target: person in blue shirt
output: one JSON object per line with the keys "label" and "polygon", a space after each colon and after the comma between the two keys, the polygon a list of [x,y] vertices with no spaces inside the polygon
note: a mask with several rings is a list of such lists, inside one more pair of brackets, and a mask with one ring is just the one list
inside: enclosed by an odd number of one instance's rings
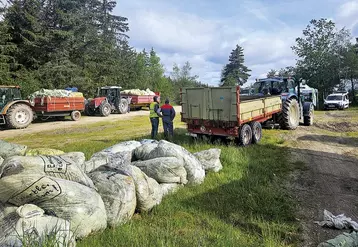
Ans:
{"label": "person in blue shirt", "polygon": [[157,111],[157,113],[161,118],[162,116],[162,120],[164,131],[164,135],[166,139],[172,139],[173,137],[173,121],[175,117],[176,113],[172,105],[169,104],[169,99],[165,99],[165,104],[160,107]]}

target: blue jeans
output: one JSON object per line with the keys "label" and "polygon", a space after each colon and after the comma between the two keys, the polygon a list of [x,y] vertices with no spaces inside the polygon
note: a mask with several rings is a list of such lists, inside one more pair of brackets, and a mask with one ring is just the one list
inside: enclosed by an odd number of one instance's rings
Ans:
{"label": "blue jeans", "polygon": [[173,136],[173,122],[171,121],[163,121],[164,134],[165,138],[172,138]]}
{"label": "blue jeans", "polygon": [[152,139],[155,139],[158,133],[159,122],[159,118],[150,118],[151,123],[152,127],[151,136]]}

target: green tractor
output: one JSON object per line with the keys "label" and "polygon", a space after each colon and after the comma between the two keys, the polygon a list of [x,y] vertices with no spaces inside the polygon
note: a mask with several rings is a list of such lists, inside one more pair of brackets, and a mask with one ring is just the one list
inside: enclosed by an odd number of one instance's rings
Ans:
{"label": "green tractor", "polygon": [[0,125],[7,125],[8,128],[15,129],[21,129],[25,128],[29,126],[33,120],[34,116],[32,108],[30,102],[27,100],[23,100],[21,96],[20,86],[8,86],[0,85]]}

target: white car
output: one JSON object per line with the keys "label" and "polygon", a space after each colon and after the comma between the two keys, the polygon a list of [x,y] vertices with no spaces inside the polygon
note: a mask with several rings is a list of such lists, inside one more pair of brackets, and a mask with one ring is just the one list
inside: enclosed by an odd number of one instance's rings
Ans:
{"label": "white car", "polygon": [[349,103],[348,93],[335,93],[327,96],[327,97],[324,101],[324,108],[325,110],[332,109],[338,109],[343,110],[349,107]]}

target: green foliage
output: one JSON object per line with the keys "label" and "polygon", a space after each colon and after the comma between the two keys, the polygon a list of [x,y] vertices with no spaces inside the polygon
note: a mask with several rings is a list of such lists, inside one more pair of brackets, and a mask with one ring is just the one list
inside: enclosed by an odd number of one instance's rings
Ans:
{"label": "green foliage", "polygon": [[322,99],[324,94],[326,94],[333,89],[333,87],[340,83],[340,79],[344,78],[342,74],[344,66],[342,59],[345,47],[349,45],[350,36],[349,32],[345,29],[336,30],[335,23],[326,19],[314,20],[316,19],[310,21],[310,23],[303,32],[303,36],[296,39],[296,45],[292,47],[293,50],[299,58],[297,62],[297,73],[308,80],[309,85],[319,90]]}
{"label": "green foliage", "polygon": [[220,86],[227,86],[242,85],[246,82],[250,75],[249,73],[251,70],[247,68],[244,64],[244,59],[243,48],[238,45],[236,45],[236,47],[231,53],[229,57],[229,64],[225,65],[222,71],[221,80]]}
{"label": "green foliage", "polygon": [[59,89],[74,85],[88,97],[94,96],[97,87],[107,85],[121,85],[124,89],[137,88],[144,89],[149,88],[154,91],[160,91],[164,97],[177,99],[179,94],[179,88],[175,81],[165,76],[165,71],[159,57],[153,48],[149,51],[136,52],[129,44],[127,33],[129,29],[127,18],[112,14],[117,1],[81,0],[54,0],[50,1],[34,0],[8,0],[9,5],[0,9],[0,14],[4,17],[0,22],[0,68],[1,84],[17,84],[23,86],[24,96],[40,88]]}
{"label": "green foliage", "polygon": [[[191,64],[187,61],[181,68],[176,64],[173,65],[173,70],[169,79],[170,80],[172,81],[174,91],[179,92],[180,88],[189,87],[204,87],[209,86],[198,81],[198,76],[194,75],[193,77],[191,70],[192,70]],[[180,103],[180,94],[177,93],[173,96],[176,103]]]}

